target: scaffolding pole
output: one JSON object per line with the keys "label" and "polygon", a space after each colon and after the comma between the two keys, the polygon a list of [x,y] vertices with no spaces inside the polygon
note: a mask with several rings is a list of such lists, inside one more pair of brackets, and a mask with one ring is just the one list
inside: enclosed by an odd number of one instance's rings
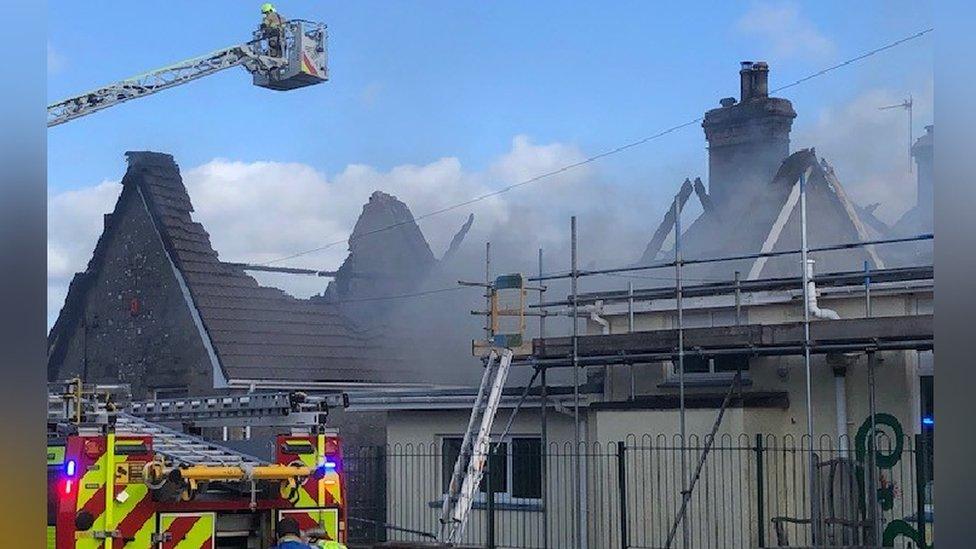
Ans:
{"label": "scaffolding pole", "polygon": [[[540,381],[541,385],[541,443],[542,447],[541,474],[543,486],[541,495],[542,505],[542,549],[548,549],[548,423],[547,419],[548,393],[546,374],[546,365],[541,365]],[[539,327],[540,339],[544,339],[546,335],[546,318],[544,314],[539,317]],[[540,278],[544,274],[543,265],[543,248],[538,249],[538,270]],[[546,314],[546,309],[541,306],[544,302],[545,286],[539,285],[539,302],[541,311]]]}
{"label": "scaffolding pole", "polygon": [[574,463],[574,528],[575,538],[578,547],[584,547],[582,536],[582,500],[581,496],[582,482],[581,462],[580,457],[582,437],[579,410],[580,397],[579,388],[578,341],[578,293],[577,220],[576,216],[571,216],[571,288],[572,310],[572,353],[574,396],[574,404],[573,411],[575,440]]}
{"label": "scaffolding pole", "polygon": [[[628,333],[633,333],[635,328],[634,303],[634,290],[632,281],[628,281]],[[635,372],[634,365],[630,363],[629,368],[630,385],[629,392],[629,396],[632,401],[635,397]]]}
{"label": "scaffolding pole", "polygon": [[[880,510],[878,506],[877,488],[876,447],[876,394],[875,377],[876,355],[875,350],[868,350],[867,355],[868,407],[871,426],[868,452],[867,466],[869,470],[868,485],[870,536],[866,541],[870,543],[878,543],[880,539]],[[871,298],[871,280],[868,262],[864,261],[865,273],[864,283],[865,295],[865,316],[870,319],[873,315]]]}
{"label": "scaffolding pole", "polygon": [[820,501],[816,483],[816,456],[814,450],[814,425],[812,399],[811,363],[810,352],[810,337],[809,284],[807,226],[806,193],[806,184],[808,171],[804,171],[799,178],[800,192],[801,269],[802,277],[804,342],[803,340],[806,397],[807,433],[809,441],[808,472],[808,491],[810,499],[811,533],[813,545],[820,545]]}
{"label": "scaffolding pole", "polygon": [[[492,285],[491,274],[491,246],[489,240],[485,247],[485,288],[486,310],[490,312],[485,316],[485,336],[487,341],[491,342],[493,337],[492,320],[490,313],[492,309],[491,304]],[[487,366],[487,354],[484,360]]]}
{"label": "scaffolding pole", "polygon": [[[681,227],[680,223],[681,206],[677,196],[673,202],[674,220],[675,289],[677,316],[679,393],[679,426],[681,445],[681,475],[682,495],[688,492],[688,480],[685,385],[684,349],[683,334],[683,303],[682,284]],[[676,519],[681,522],[683,545],[684,549],[690,547],[690,534],[688,521],[684,519],[683,511]]]}

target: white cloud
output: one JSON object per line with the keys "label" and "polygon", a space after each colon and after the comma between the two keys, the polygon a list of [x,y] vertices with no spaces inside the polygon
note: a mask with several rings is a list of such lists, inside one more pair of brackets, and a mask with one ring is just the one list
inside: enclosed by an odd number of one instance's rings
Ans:
{"label": "white cloud", "polygon": [[[433,212],[584,159],[584,154],[574,145],[559,143],[536,145],[526,136],[515,136],[511,148],[482,171],[466,171],[458,158],[445,157],[424,165],[401,165],[384,172],[367,165],[350,165],[332,177],[302,163],[247,162],[219,159],[183,171],[183,177],[195,209],[194,218],[205,225],[221,258],[230,261],[262,262],[336,242],[340,243],[318,252],[289,260],[282,265],[336,269],[348,254],[345,240],[373,190],[391,193],[407,204],[416,217]],[[655,220],[644,219],[646,211],[614,193],[588,165],[421,221],[421,227],[436,256],[440,256],[469,213],[475,213],[475,222],[463,249],[472,259],[473,274],[484,269],[475,265],[486,240],[492,240],[499,269],[534,269],[536,249],[544,246],[553,263],[567,252],[569,214],[582,214],[581,242],[585,242],[587,260],[622,261],[637,259]],[[57,194],[49,200],[49,323],[53,323],[63,301],[66,286],[73,273],[84,269],[101,229],[102,214],[111,211],[120,188],[116,182],[104,182],[93,187]],[[258,278],[302,297],[323,291],[328,280],[321,278],[262,274]],[[613,241],[615,246],[601,245]]]}
{"label": "white cloud", "polygon": [[67,59],[49,42],[47,43],[47,71],[48,75],[56,74],[65,68]]}
{"label": "white cloud", "polygon": [[766,42],[769,48],[767,57],[778,60],[805,58],[815,61],[821,61],[831,56],[836,48],[833,42],[819,31],[814,24],[801,15],[799,4],[789,1],[761,1],[755,3],[736,23],[736,29],[742,33],[757,37]]}
{"label": "white cloud", "polygon": [[[916,203],[916,178],[913,161],[909,165],[909,125],[907,112],[902,109],[879,110],[880,107],[902,103],[909,94],[886,89],[873,89],[863,92],[842,106],[824,108],[811,126],[798,128],[793,135],[793,149],[814,146],[819,156],[826,158],[835,168],[840,180],[854,200],[860,204],[881,203],[876,213],[884,221],[892,223]],[[930,80],[923,91],[913,97],[914,138],[924,134],[924,126],[932,121],[932,84]]]}

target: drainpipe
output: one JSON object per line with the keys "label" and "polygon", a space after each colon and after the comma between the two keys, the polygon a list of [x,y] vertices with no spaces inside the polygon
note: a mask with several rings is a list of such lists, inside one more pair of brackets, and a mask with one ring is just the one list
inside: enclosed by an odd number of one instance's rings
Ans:
{"label": "drainpipe", "polygon": [[[828,362],[836,362],[833,366],[835,395],[836,425],[836,431],[838,439],[838,447],[841,456],[846,456],[848,451],[847,425],[848,421],[846,387],[846,360],[844,355],[833,357],[828,354]],[[816,287],[813,280],[814,260],[808,259],[805,266],[807,282],[806,305],[809,315],[816,318],[836,320],[840,318],[836,311],[818,307]]]}
{"label": "drainpipe", "polygon": [[807,271],[807,293],[806,306],[811,316],[822,319],[827,319],[836,320],[840,318],[837,312],[833,310],[819,307],[817,301],[817,296],[815,283],[813,279],[814,260],[808,259],[805,267]]}
{"label": "drainpipe", "polygon": [[[609,321],[601,316],[603,305],[602,299],[589,308],[589,319],[601,326],[601,333],[604,335],[610,335],[610,325]],[[604,366],[603,370],[604,378],[604,384],[603,389],[605,401],[610,401],[612,394],[610,379],[610,366]]]}
{"label": "drainpipe", "polygon": [[602,334],[606,335],[610,334],[610,324],[608,320],[600,316],[603,308],[603,301],[601,300],[596,302],[590,309],[590,320],[598,324],[602,327]]}

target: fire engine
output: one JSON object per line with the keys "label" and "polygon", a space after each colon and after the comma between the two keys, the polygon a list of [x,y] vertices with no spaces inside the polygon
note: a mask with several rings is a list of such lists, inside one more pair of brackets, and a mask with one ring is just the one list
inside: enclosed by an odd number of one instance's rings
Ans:
{"label": "fire engine", "polygon": [[[88,386],[78,380],[57,384],[49,390],[48,435],[48,549],[172,549],[231,548],[264,549],[273,545],[274,525],[284,516],[296,519],[305,536],[315,541],[345,541],[347,516],[341,444],[336,432],[323,427],[330,407],[348,405],[345,394],[313,396],[292,392],[125,402],[126,386]],[[181,423],[289,426],[288,432],[276,435],[272,461],[265,461],[163,424]]]}

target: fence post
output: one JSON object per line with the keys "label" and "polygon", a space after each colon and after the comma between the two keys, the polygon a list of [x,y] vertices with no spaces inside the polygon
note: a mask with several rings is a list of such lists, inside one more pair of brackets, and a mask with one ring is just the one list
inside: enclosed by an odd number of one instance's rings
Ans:
{"label": "fence post", "polygon": [[493,451],[489,450],[486,462],[486,491],[487,509],[486,532],[486,545],[487,549],[495,549],[495,496],[492,478],[492,463]]}
{"label": "fence post", "polygon": [[756,464],[756,473],[757,477],[756,488],[757,492],[756,497],[758,547],[765,547],[766,540],[765,531],[764,487],[764,467],[763,436],[761,433],[757,433],[755,446]]}
{"label": "fence post", "polygon": [[[388,484],[387,463],[387,446],[381,445],[376,448],[376,468],[374,478],[380,480],[373,485],[378,488],[372,492],[379,495],[375,503],[376,507],[373,516],[384,524],[390,523],[387,488]],[[387,541],[387,530],[380,524],[375,524],[377,541],[382,542]]]}
{"label": "fence post", "polygon": [[915,485],[917,510],[916,515],[917,529],[923,544],[919,544],[923,547],[926,539],[925,512],[926,463],[927,457],[924,434],[915,434],[915,471],[916,481]]}
{"label": "fence post", "polygon": [[617,441],[617,466],[618,484],[620,515],[620,529],[621,549],[627,549],[629,546],[628,533],[628,513],[627,502],[626,479],[626,468],[625,455],[626,449],[624,441]]}

